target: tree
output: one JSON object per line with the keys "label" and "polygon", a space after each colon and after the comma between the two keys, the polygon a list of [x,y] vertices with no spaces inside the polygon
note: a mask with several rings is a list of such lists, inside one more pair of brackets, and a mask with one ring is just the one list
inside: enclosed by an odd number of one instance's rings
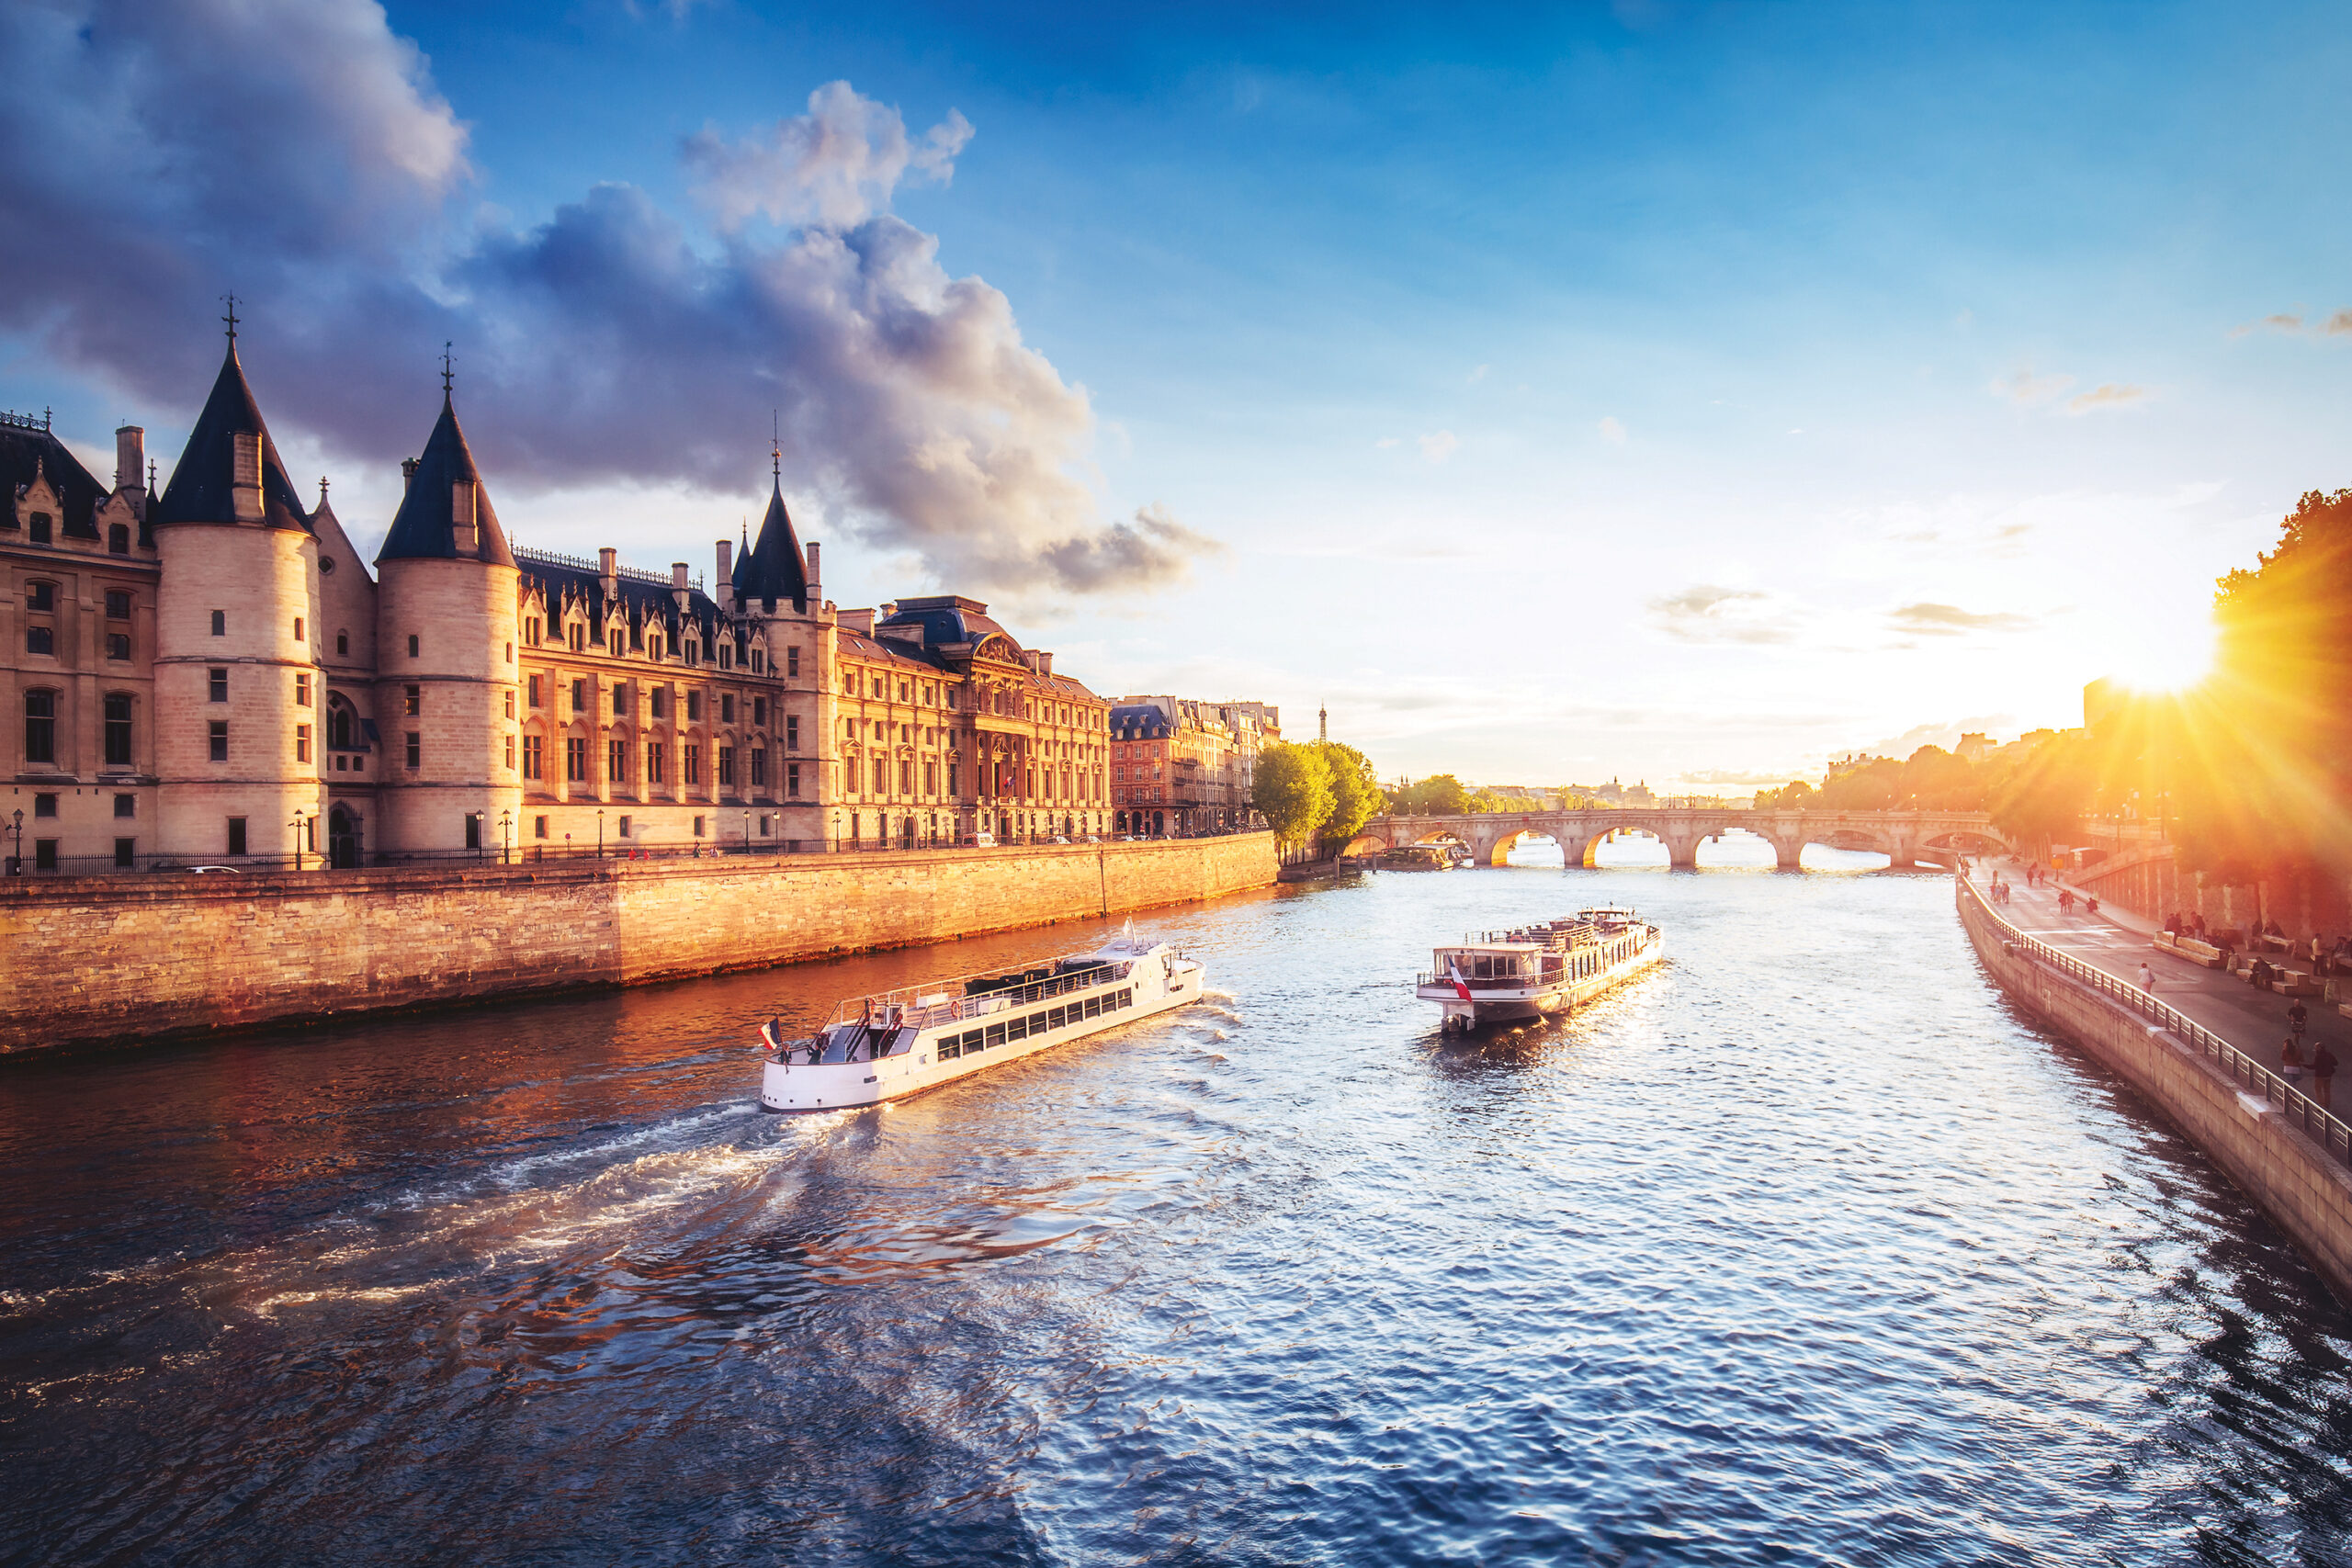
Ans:
{"label": "tree", "polygon": [[2071,832],[2093,803],[2099,775],[2098,745],[2092,737],[2080,731],[2061,735],[2036,746],[2010,773],[1992,788],[1985,806],[1995,823],[2014,841],[2045,851],[2056,840]]}
{"label": "tree", "polygon": [[1319,836],[1333,848],[1345,848],[1382,803],[1382,794],[1370,762],[1360,751],[1343,743],[1326,740],[1309,744],[1322,755],[1329,772],[1333,803],[1329,816],[1318,826]]}
{"label": "tree", "polygon": [[1389,793],[1389,810],[1400,815],[1459,815],[1468,813],[1471,808],[1467,793],[1453,774],[1436,774]]}
{"label": "tree", "polygon": [[1934,810],[1981,810],[1984,789],[1970,761],[1931,744],[1919,748],[1904,765],[1901,786],[1904,802],[1913,808]]}
{"label": "tree", "polygon": [[1330,818],[1335,805],[1329,766],[1323,754],[1310,745],[1277,743],[1259,753],[1252,790],[1252,804],[1283,843],[1300,843]]}
{"label": "tree", "polygon": [[1777,789],[1769,788],[1758,790],[1755,798],[1755,808],[1760,810],[1781,809],[1807,809],[1816,805],[1815,788],[1809,784],[1799,779]]}

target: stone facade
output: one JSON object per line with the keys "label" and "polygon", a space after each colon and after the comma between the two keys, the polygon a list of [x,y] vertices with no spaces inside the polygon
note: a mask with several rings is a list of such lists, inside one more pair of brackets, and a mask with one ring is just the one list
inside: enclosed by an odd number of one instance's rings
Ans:
{"label": "stone facade", "polygon": [[1280,739],[1279,709],[1257,702],[1210,703],[1170,695],[1130,695],[1111,710],[1114,825],[1119,832],[1148,836],[1231,831],[1258,822],[1252,804],[1256,761],[1261,749]]}
{"label": "stone facade", "polygon": [[418,857],[882,844],[909,847],[1097,837],[1111,831],[1109,704],[991,619],[979,601],[942,595],[843,612],[822,598],[818,547],[799,542],[781,495],[779,465],[757,542],[718,543],[715,594],[675,562],[665,575],[510,544],[465,439],[449,389],[370,573],[321,489],[314,508],[298,500],[237,360],[234,342],[162,497],[151,498],[140,430],[120,431],[116,487],[102,488],[40,421],[0,422],[0,575],[1,675],[16,723],[13,796],[0,811],[28,871],[95,872],[164,863],[370,865]]}
{"label": "stone facade", "polygon": [[277,871],[232,877],[13,879],[0,881],[0,972],[50,976],[0,1015],[0,1052],[129,1037],[147,1038],[350,1011],[428,1005],[546,989],[641,983],[1122,913],[1267,886],[1277,874],[1272,837],[1252,833],[1174,843],[1118,843],[940,851],[935,854],[851,853],[365,869],[334,878]]}

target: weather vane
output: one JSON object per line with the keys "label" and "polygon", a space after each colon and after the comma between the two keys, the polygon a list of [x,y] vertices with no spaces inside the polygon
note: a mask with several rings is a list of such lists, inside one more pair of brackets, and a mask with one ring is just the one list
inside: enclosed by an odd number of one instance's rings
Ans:
{"label": "weather vane", "polygon": [[226,314],[221,318],[227,324],[227,337],[232,344],[235,342],[238,319],[235,310],[236,299],[231,292],[220,297],[227,307]]}
{"label": "weather vane", "polygon": [[450,396],[453,383],[453,360],[450,351],[454,344],[450,341],[445,340],[445,351],[442,356],[445,400]]}
{"label": "weather vane", "polygon": [[772,475],[780,486],[780,464],[781,458],[780,437],[780,409],[774,412],[774,434],[772,441]]}

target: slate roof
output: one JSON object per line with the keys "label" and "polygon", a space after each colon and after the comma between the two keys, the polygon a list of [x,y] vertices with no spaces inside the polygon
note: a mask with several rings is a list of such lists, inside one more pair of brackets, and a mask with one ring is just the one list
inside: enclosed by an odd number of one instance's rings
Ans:
{"label": "slate roof", "polygon": [[780,493],[780,477],[776,481],[757,543],[738,560],[731,575],[731,586],[744,600],[791,601],[798,612],[805,613],[808,604],[806,558]]}
{"label": "slate roof", "polygon": [[543,585],[548,604],[554,609],[571,600],[583,603],[592,625],[605,625],[606,616],[617,611],[638,633],[650,624],[666,628],[675,642],[690,625],[698,628],[705,663],[711,661],[719,632],[718,606],[707,593],[690,589],[685,616],[679,615],[673,585],[628,576],[616,577],[615,596],[608,601],[598,571],[548,560],[527,550],[514,561],[526,583],[535,581]]}
{"label": "slate roof", "polygon": [[1111,737],[1114,740],[1130,740],[1168,739],[1174,733],[1168,715],[1156,705],[1117,705],[1112,708],[1109,721]]}
{"label": "slate roof", "polygon": [[447,393],[446,400],[376,561],[398,558],[458,558],[453,495],[455,484],[464,481],[472,483],[480,540],[478,558],[491,564],[512,566],[516,564],[492,506]]}
{"label": "slate roof", "polygon": [[1001,636],[1018,650],[1020,644],[1001,625],[987,615],[985,604],[952,594],[899,601],[894,613],[876,623],[880,626],[922,626],[927,645],[976,644],[991,636]]}
{"label": "slate roof", "polygon": [[937,672],[954,673],[953,668],[943,656],[928,647],[836,627],[836,649],[839,656],[901,663]]}
{"label": "slate roof", "polygon": [[278,455],[242,370],[232,338],[222,367],[152,519],[157,525],[187,523],[227,524],[235,520],[232,492],[235,468],[232,439],[237,434],[258,434],[261,438],[263,513],[266,526],[310,531],[308,517]]}
{"label": "slate roof", "polygon": [[8,486],[4,503],[14,506],[15,498],[32,483],[38,470],[62,497],[62,516],[58,520],[61,534],[95,540],[99,536],[94,514],[108,492],[51,431],[43,426],[0,421],[0,483]]}

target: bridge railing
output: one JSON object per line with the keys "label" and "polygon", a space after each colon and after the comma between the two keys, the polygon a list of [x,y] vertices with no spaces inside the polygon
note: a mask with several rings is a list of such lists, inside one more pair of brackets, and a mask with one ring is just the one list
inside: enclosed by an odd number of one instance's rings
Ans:
{"label": "bridge railing", "polygon": [[2004,943],[2018,953],[2057,970],[2099,992],[2107,999],[2148,1019],[2179,1037],[2222,1069],[2233,1080],[2260,1094],[2335,1157],[2352,1166],[2352,1128],[2267,1067],[2217,1034],[2126,980],[2111,975],[2022,932],[2004,919],[1973,881],[1963,876],[1957,881],[1966,896],[1973,898],[1981,913],[2005,933]]}

